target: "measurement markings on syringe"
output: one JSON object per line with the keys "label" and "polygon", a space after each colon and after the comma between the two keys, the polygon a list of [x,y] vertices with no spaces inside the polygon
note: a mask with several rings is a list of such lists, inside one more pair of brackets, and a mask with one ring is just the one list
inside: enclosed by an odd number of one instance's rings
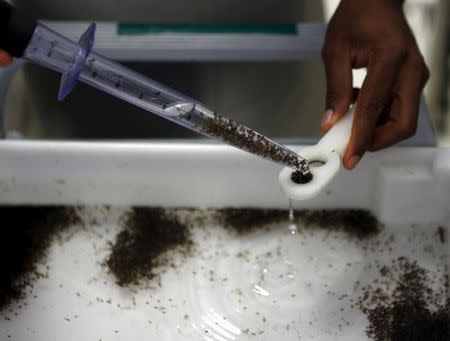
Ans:
{"label": "measurement markings on syringe", "polygon": [[47,56],[48,57],[50,58],[52,55],[56,46],[57,46],[57,42],[56,41],[52,41],[50,45],[50,47],[48,51]]}
{"label": "measurement markings on syringe", "polygon": [[155,92],[143,91],[144,87],[140,85],[136,82],[130,82],[125,79],[122,75],[117,75],[114,71],[108,72],[103,70],[101,71],[95,67],[96,58],[91,58],[86,65],[86,70],[90,77],[94,78],[96,81],[111,84],[115,89],[119,89],[123,92],[130,96],[134,97],[139,100],[150,103],[150,104],[159,106],[163,111],[167,106],[169,101],[165,101],[161,96],[160,90]]}

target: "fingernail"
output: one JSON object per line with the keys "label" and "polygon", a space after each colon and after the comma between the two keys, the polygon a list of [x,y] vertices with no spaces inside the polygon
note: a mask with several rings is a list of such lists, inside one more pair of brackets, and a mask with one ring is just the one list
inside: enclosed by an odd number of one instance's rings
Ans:
{"label": "fingernail", "polygon": [[349,160],[347,164],[348,168],[349,169],[351,170],[355,168],[355,167],[359,162],[361,159],[361,157],[356,155],[353,155]]}
{"label": "fingernail", "polygon": [[326,126],[330,124],[333,114],[333,110],[330,109],[326,110],[326,111],[322,120],[321,123],[322,126]]}

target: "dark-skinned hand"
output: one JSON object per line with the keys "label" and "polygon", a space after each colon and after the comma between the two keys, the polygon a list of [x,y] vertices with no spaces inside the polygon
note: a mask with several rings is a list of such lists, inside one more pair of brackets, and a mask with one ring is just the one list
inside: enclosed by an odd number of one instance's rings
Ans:
{"label": "dark-skinned hand", "polygon": [[358,95],[356,111],[350,140],[343,159],[344,166],[348,169],[353,169],[367,151],[375,151],[386,148],[414,135],[416,131],[421,93],[429,77],[429,71],[419,50],[413,34],[404,16],[402,0],[342,0],[329,24],[322,53],[327,81],[326,112],[320,127],[325,131],[329,130],[348,110],[354,99],[355,91],[352,87],[352,69],[367,67],[367,75]]}

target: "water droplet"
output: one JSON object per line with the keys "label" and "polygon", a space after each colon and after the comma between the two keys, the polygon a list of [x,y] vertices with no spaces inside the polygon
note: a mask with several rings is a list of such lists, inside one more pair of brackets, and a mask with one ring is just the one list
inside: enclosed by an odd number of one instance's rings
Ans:
{"label": "water droplet", "polygon": [[290,234],[295,235],[297,232],[297,226],[295,223],[295,218],[294,213],[292,200],[290,198],[289,200],[289,212],[288,216],[289,222],[288,229]]}

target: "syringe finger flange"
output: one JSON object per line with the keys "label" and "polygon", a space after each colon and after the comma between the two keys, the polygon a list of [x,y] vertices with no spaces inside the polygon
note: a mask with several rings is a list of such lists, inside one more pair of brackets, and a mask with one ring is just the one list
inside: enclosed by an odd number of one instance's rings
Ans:
{"label": "syringe finger flange", "polygon": [[61,101],[71,92],[77,83],[81,73],[85,66],[86,60],[90,53],[92,49],[94,42],[95,36],[96,24],[92,23],[84,33],[80,39],[78,45],[79,47],[76,53],[73,57],[73,63],[64,73],[61,80],[60,87],[58,95],[58,99]]}

